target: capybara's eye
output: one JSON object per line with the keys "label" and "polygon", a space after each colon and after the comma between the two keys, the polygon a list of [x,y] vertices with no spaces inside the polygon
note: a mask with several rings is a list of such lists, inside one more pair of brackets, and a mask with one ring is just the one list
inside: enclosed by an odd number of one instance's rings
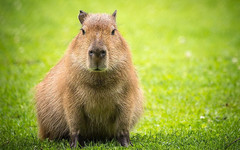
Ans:
{"label": "capybara's eye", "polygon": [[94,53],[91,49],[89,52],[89,56],[92,56]]}
{"label": "capybara's eye", "polygon": [[115,33],[116,29],[113,29],[111,33],[113,36]]}
{"label": "capybara's eye", "polygon": [[105,50],[101,50],[100,54],[103,58],[106,54],[106,51]]}
{"label": "capybara's eye", "polygon": [[83,29],[81,29],[83,35],[85,35],[85,30]]}

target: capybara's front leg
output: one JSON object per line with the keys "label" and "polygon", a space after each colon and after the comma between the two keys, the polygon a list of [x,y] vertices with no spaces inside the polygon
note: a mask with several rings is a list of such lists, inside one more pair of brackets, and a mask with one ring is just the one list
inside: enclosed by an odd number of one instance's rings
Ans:
{"label": "capybara's front leg", "polygon": [[124,107],[124,109],[120,108],[119,110],[120,110],[118,121],[118,126],[116,136],[117,141],[122,145],[120,146],[128,147],[130,143],[132,145],[130,141],[129,131],[130,129],[130,122],[132,114],[131,109],[125,106],[121,106],[119,107]]}
{"label": "capybara's front leg", "polygon": [[[84,123],[81,118],[81,113],[77,114],[72,114],[73,116],[69,116],[68,121],[69,128],[70,132],[70,147],[73,148],[77,147],[78,143],[80,147],[84,147],[84,139],[81,135],[80,129],[80,125],[84,125]],[[74,115],[76,117],[73,117]],[[78,112],[77,110],[76,112]]]}
{"label": "capybara's front leg", "polygon": [[79,142],[79,146],[84,146],[84,140],[82,136],[81,135],[80,126],[84,126],[85,125],[84,118],[83,114],[81,110],[81,107],[77,105],[74,105],[74,100],[70,99],[64,99],[64,105],[65,117],[67,121],[69,129],[70,143],[71,148],[73,148],[77,146]]}
{"label": "capybara's front leg", "polygon": [[80,111],[74,110],[76,111],[72,111],[71,115],[67,117],[70,133],[70,144],[71,148],[75,148],[79,144],[80,147],[84,147],[84,140],[82,136],[81,137],[81,133],[80,126],[83,126],[84,124],[83,115],[80,113],[76,113]]}

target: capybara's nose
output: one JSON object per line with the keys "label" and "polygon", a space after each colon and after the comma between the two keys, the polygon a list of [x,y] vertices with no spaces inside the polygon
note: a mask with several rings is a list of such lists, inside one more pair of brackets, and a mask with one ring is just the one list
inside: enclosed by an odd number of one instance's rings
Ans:
{"label": "capybara's nose", "polygon": [[100,49],[93,49],[95,50],[90,50],[89,53],[90,58],[91,57],[100,58],[104,58],[106,55],[106,50]]}

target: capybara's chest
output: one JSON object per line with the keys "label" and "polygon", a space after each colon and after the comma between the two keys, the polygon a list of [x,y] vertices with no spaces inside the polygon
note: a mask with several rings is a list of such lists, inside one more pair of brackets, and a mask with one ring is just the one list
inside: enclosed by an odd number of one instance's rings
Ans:
{"label": "capybara's chest", "polygon": [[89,96],[86,100],[84,104],[84,110],[85,114],[89,119],[92,122],[105,123],[109,122],[113,122],[115,117],[118,110],[118,104],[120,100],[120,96],[119,93],[97,93],[99,94]]}

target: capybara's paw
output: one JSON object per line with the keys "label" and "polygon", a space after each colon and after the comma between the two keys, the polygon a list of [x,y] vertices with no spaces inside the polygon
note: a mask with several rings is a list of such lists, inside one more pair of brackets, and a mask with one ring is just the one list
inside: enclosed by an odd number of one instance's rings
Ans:
{"label": "capybara's paw", "polygon": [[116,136],[118,142],[122,145],[120,146],[128,147],[130,143],[132,145],[130,141],[129,132],[130,131],[122,130],[117,134],[117,138]]}
{"label": "capybara's paw", "polygon": [[70,140],[70,147],[72,148],[76,148],[78,141],[78,136],[80,135],[76,134],[72,134],[74,135],[71,135]]}
{"label": "capybara's paw", "polygon": [[73,134],[70,139],[70,147],[72,148],[76,148],[79,143],[79,147],[84,147],[84,139],[82,138],[83,137],[78,134]]}

